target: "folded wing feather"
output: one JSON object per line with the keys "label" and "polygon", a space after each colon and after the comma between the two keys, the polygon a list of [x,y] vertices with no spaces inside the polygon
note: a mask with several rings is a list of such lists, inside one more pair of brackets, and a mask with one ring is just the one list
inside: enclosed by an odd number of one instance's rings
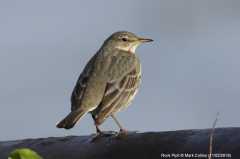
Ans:
{"label": "folded wing feather", "polygon": [[[105,121],[110,115],[115,114],[118,110],[122,110],[128,106],[132,101],[131,97],[133,99],[138,89],[140,83],[141,77],[140,71],[137,71],[134,67],[131,72],[125,75],[124,78],[119,81],[117,81],[113,83],[108,83],[106,89],[100,108],[100,111],[96,119],[95,124],[95,125],[99,125]],[[133,97],[130,95],[134,95]]]}

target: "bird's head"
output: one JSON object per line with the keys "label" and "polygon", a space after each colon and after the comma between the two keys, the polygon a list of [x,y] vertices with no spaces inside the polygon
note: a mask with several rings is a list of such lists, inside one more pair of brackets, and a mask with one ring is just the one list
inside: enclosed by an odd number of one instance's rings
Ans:
{"label": "bird's head", "polygon": [[105,45],[112,45],[112,46],[121,50],[127,51],[133,53],[135,53],[135,51],[138,45],[144,42],[150,42],[154,40],[149,39],[145,39],[137,37],[135,34],[125,31],[119,31],[113,34],[105,41]]}

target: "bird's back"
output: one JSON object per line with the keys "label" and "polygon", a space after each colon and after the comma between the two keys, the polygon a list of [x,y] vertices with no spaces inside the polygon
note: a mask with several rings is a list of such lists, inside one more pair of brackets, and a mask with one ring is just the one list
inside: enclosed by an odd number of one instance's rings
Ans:
{"label": "bird's back", "polygon": [[[103,48],[93,56],[93,57],[88,63],[78,79],[72,94],[71,99],[72,106],[72,110],[81,109],[87,109],[91,110],[96,108],[101,102],[106,94],[109,94],[109,91],[114,91],[109,89],[110,85],[120,85],[123,80],[130,80],[126,83],[127,91],[131,87],[137,86],[138,87],[140,83],[141,76],[136,76],[141,74],[141,66],[139,58],[134,54],[113,48],[107,48]],[[116,88],[110,88],[113,89],[118,89]]]}

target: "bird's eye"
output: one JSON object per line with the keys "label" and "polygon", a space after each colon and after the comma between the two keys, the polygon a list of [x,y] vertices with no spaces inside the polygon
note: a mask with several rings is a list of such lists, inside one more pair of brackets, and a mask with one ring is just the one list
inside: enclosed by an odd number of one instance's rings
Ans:
{"label": "bird's eye", "polygon": [[128,39],[126,38],[122,38],[123,43],[124,42],[128,41]]}

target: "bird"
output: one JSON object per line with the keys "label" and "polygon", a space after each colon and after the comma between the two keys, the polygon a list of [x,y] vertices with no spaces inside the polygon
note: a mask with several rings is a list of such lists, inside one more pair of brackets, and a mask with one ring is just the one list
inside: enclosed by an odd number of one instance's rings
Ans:
{"label": "bird", "polygon": [[96,137],[104,133],[114,133],[113,131],[102,131],[98,128],[107,118],[111,116],[119,126],[120,130],[118,133],[115,133],[116,137],[123,133],[135,133],[138,131],[126,131],[118,122],[114,115],[120,112],[130,105],[138,91],[142,75],[142,69],[140,61],[138,57],[135,53],[135,51],[138,45],[145,42],[150,42],[154,40],[150,39],[143,39],[128,31],[119,31],[114,33],[108,38],[104,42],[100,49],[96,53],[89,61],[86,65],[79,77],[74,88],[70,99],[71,103],[71,112],[61,121],[57,124],[57,128],[62,128],[69,129],[73,128],[84,115],[88,113],[92,115],[97,132],[93,137]]}

